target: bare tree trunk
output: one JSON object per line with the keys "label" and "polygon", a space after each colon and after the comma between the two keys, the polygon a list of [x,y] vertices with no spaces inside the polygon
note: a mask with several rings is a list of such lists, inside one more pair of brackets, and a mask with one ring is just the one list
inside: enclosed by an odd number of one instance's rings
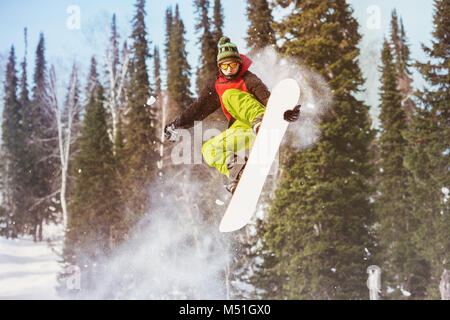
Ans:
{"label": "bare tree trunk", "polygon": [[168,98],[166,94],[161,94],[160,102],[162,111],[161,114],[161,139],[160,152],[160,156],[161,160],[157,163],[157,165],[160,170],[163,168],[164,162],[164,157],[163,159],[164,153],[164,143],[165,139],[164,130],[166,124],[167,118],[167,106]]}
{"label": "bare tree trunk", "polygon": [[[125,47],[124,50],[124,60],[121,66],[121,72],[115,74],[113,66],[114,61],[112,50],[108,50],[105,58],[109,74],[109,90],[107,105],[112,117],[112,131],[110,135],[110,139],[114,144],[116,139],[118,128],[118,120],[120,116],[121,111],[120,109],[122,96],[123,94],[126,77],[128,70],[129,59],[129,55]],[[115,153],[115,149],[113,149],[114,155]]]}
{"label": "bare tree trunk", "polygon": [[43,222],[41,218],[39,225],[39,229],[38,238],[39,242],[42,242],[43,240]]}
{"label": "bare tree trunk", "polygon": [[63,213],[62,222],[64,230],[66,229],[68,213],[66,196],[70,151],[71,144],[73,143],[72,138],[73,122],[75,117],[80,113],[81,107],[76,98],[77,69],[74,64],[70,85],[66,108],[68,117],[66,126],[64,129],[63,117],[60,106],[58,104],[56,90],[56,77],[53,65],[50,70],[50,85],[51,105],[56,115],[56,121],[58,136],[59,155],[61,166],[61,174],[60,197],[62,211]]}

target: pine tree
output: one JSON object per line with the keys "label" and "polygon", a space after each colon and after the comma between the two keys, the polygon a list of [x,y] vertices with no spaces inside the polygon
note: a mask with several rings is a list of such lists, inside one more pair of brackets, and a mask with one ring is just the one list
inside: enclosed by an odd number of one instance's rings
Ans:
{"label": "pine tree", "polygon": [[395,61],[396,67],[395,65],[395,70],[399,70],[400,61],[398,59],[400,56],[401,46],[400,33],[398,21],[398,15],[396,9],[393,9],[391,15],[391,42],[393,45],[393,56],[397,58],[397,61]]}
{"label": "pine tree", "polygon": [[162,91],[161,72],[161,62],[160,58],[159,47],[155,46],[153,55],[154,59],[154,69],[155,89],[155,93],[157,97],[160,97]]}
{"label": "pine tree", "polygon": [[224,16],[222,5],[220,0],[215,0],[214,2],[213,15],[213,33],[212,31],[213,37],[213,42],[217,44],[222,36],[223,36],[223,32]]}
{"label": "pine tree", "polygon": [[411,64],[410,57],[410,50],[407,41],[402,19],[399,19],[395,9],[392,13],[391,22],[391,42],[393,46],[393,57],[395,64],[395,70],[397,74],[398,89],[399,89],[402,99],[402,107],[405,111],[408,120],[410,120],[415,105],[411,97],[413,94],[412,81],[410,68]]}
{"label": "pine tree", "polygon": [[398,63],[397,71],[400,73],[404,73],[407,75],[411,75],[411,71],[409,69],[411,65],[410,60],[410,51],[409,46],[407,42],[406,33],[404,27],[403,21],[404,20],[400,19],[400,50],[399,55],[397,59],[397,65]]}
{"label": "pine tree", "polygon": [[377,220],[380,224],[379,231],[379,240],[382,251],[381,257],[379,262],[384,274],[385,283],[392,289],[397,289],[390,296],[399,297],[401,288],[412,293],[411,298],[416,299],[423,297],[427,279],[425,262],[420,257],[417,248],[411,240],[417,230],[419,222],[412,214],[413,209],[411,196],[409,192],[409,184],[413,182],[409,172],[404,166],[404,161],[407,143],[402,134],[407,130],[406,116],[401,104],[402,98],[397,85],[397,74],[389,43],[385,40],[381,56],[382,64],[380,71],[382,75],[381,80],[381,97],[380,114],[381,126],[379,142],[379,151],[378,189],[379,195],[376,201]]}
{"label": "pine tree", "polygon": [[[125,178],[125,172],[127,155],[125,153],[125,141],[124,132],[125,126],[123,118],[126,118],[125,111],[128,105],[128,92],[133,88],[130,88],[130,80],[129,71],[124,75],[123,84],[123,96],[121,100],[120,109],[119,115],[117,121],[117,130],[114,145],[117,172],[119,179]],[[125,61],[129,54],[126,40],[124,41],[122,51],[122,61]],[[122,201],[122,205],[125,205],[125,201]],[[122,212],[126,211],[122,207]]]}
{"label": "pine tree", "polygon": [[168,70],[171,62],[170,49],[170,41],[172,33],[173,19],[173,12],[171,7],[166,8],[165,22],[165,26],[166,28],[165,33],[164,52],[166,59],[166,70]]}
{"label": "pine tree", "polygon": [[440,277],[444,270],[450,270],[450,243],[448,239],[448,232],[450,225],[449,201],[445,197],[443,188],[450,185],[448,170],[450,144],[450,78],[449,74],[450,62],[449,52],[450,52],[448,20],[450,13],[450,2],[443,0],[436,0],[435,3],[433,39],[431,47],[421,46],[429,58],[427,62],[417,62],[415,65],[423,77],[427,82],[427,86],[416,94],[419,100],[411,121],[410,128],[407,132],[406,137],[409,143],[409,148],[405,162],[407,167],[412,173],[415,180],[411,187],[411,193],[414,200],[414,216],[421,221],[420,227],[416,235],[415,240],[431,267],[431,280],[427,288],[428,297],[434,299],[439,298],[438,290]]}
{"label": "pine tree", "polygon": [[199,93],[203,87],[205,82],[211,77],[211,75],[217,72],[217,44],[214,39],[208,14],[209,8],[209,0],[194,0],[194,4],[196,8],[196,13],[199,14],[195,28],[196,32],[200,34],[199,42],[201,55],[200,56],[199,66],[196,73],[196,83],[197,93]]}
{"label": "pine tree", "polygon": [[[67,108],[70,102],[69,99],[73,98],[74,102],[72,103],[77,104],[78,104],[80,100],[80,86],[79,81],[77,76],[76,78],[75,77],[76,81],[73,85],[74,85],[74,92],[73,96],[74,97],[70,97],[70,90],[72,83],[69,83],[67,90],[68,94],[66,96],[64,105],[62,112],[63,127],[66,129],[68,125],[67,120],[68,122],[68,112]],[[71,128],[74,133],[78,131],[76,130],[80,124],[80,118],[78,114],[77,114],[75,119],[73,119],[73,127]],[[74,79],[74,74],[78,73],[77,72],[77,68],[75,62],[72,67],[71,80]]]}
{"label": "pine tree", "polygon": [[32,146],[30,146],[30,151],[36,161],[32,170],[33,190],[33,197],[37,199],[30,212],[30,214],[33,218],[34,227],[32,231],[36,240],[42,240],[42,231],[43,223],[54,219],[56,214],[51,210],[56,204],[51,195],[54,193],[53,186],[57,173],[57,161],[55,156],[57,148],[57,129],[55,125],[55,114],[50,108],[48,88],[46,60],[45,59],[45,49],[44,36],[41,32],[38,45],[36,51],[36,56],[34,78],[34,85],[32,91],[32,112],[31,117],[32,121],[30,138],[32,142]]}
{"label": "pine tree", "polygon": [[24,58],[21,64],[22,72],[22,74],[20,82],[20,96],[19,100],[22,105],[23,111],[24,114],[29,108],[28,106],[30,102],[28,86],[27,79],[27,49],[28,45],[27,36],[27,28],[24,29],[25,51]]}
{"label": "pine tree", "polygon": [[2,224],[2,228],[0,234],[14,238],[26,232],[27,226],[29,221],[23,206],[22,197],[24,193],[24,174],[22,165],[25,148],[24,142],[23,117],[22,106],[17,96],[18,84],[15,50],[13,45],[10,50],[6,71],[4,86],[4,102],[2,132],[2,174],[4,187],[2,196],[3,200],[4,214],[0,218]]}
{"label": "pine tree", "polygon": [[85,86],[86,98],[86,104],[89,103],[92,97],[95,93],[99,84],[99,75],[97,71],[97,61],[95,57],[96,56],[92,56],[90,65],[89,74],[87,81],[86,88]]}
{"label": "pine tree", "polygon": [[24,151],[18,163],[20,166],[23,173],[22,188],[22,193],[20,203],[21,211],[26,221],[30,222],[31,218],[28,212],[29,208],[33,205],[33,189],[32,172],[33,166],[36,161],[31,152],[27,152],[31,144],[29,138],[31,134],[31,130],[33,120],[30,116],[32,113],[32,105],[30,99],[28,86],[27,65],[27,54],[28,48],[27,27],[24,30],[24,41],[25,51],[23,60],[21,64],[22,72],[20,83],[20,93],[19,100],[21,105],[22,115],[22,121],[21,123],[24,136],[22,142]]}
{"label": "pine tree", "polygon": [[190,88],[190,67],[187,60],[187,53],[185,49],[185,45],[186,41],[184,35],[186,34],[183,22],[180,17],[178,5],[177,4],[172,22],[170,40],[170,53],[169,55],[170,59],[167,71],[167,90],[171,100],[178,106],[185,108],[192,102]]}
{"label": "pine tree", "polygon": [[119,59],[119,41],[120,37],[117,30],[116,17],[115,13],[113,15],[111,25],[111,32],[110,41],[112,53],[112,72],[114,76],[116,75],[118,71]]}
{"label": "pine tree", "polygon": [[249,27],[247,31],[247,38],[246,36],[247,47],[253,50],[258,50],[270,45],[275,45],[275,33],[272,27],[273,21],[272,13],[267,0],[248,0],[247,12],[247,16],[250,23]]}
{"label": "pine tree", "polygon": [[168,88],[169,84],[168,79],[168,75],[171,69],[175,68],[174,59],[171,48],[173,40],[173,31],[174,20],[172,7],[168,7],[166,10],[165,23],[166,29],[165,34],[164,53],[166,60],[165,68],[166,72],[166,88]]}
{"label": "pine tree", "polygon": [[[107,61],[105,66],[107,79],[108,79],[106,87],[105,87],[107,95],[109,96],[112,101],[108,102],[113,104],[116,103],[117,97],[117,89],[119,85],[119,81],[118,80],[120,71],[119,42],[120,36],[117,29],[116,16],[114,13],[111,22],[110,36],[109,43],[106,55],[107,55]],[[89,78],[88,81],[88,89],[90,85]],[[91,67],[93,66],[91,60]],[[92,59],[96,59],[93,56]]]}
{"label": "pine tree", "polygon": [[[266,248],[263,267],[264,272],[263,279],[270,279],[274,286],[264,288],[266,297],[284,299],[367,299],[366,270],[371,258],[366,252],[373,253],[373,237],[370,230],[373,220],[373,207],[369,201],[373,190],[368,181],[373,175],[372,155],[368,148],[375,134],[370,128],[369,108],[354,97],[363,83],[363,79],[357,60],[359,54],[358,43],[361,37],[358,32],[358,23],[352,16],[352,10],[344,0],[330,1],[295,1],[295,9],[276,26],[283,43],[280,50],[285,54],[296,58],[323,76],[335,94],[332,110],[323,116],[320,126],[322,137],[313,147],[300,153],[289,151],[283,157],[284,174],[275,193],[263,236]],[[288,2],[280,0],[278,4],[288,6]],[[258,286],[259,278],[253,279]]]}
{"label": "pine tree", "polygon": [[115,163],[112,151],[112,144],[108,136],[105,109],[103,105],[104,95],[102,86],[97,85],[86,109],[86,113],[78,141],[79,151],[74,160],[73,168],[74,184],[71,194],[71,200],[69,206],[69,217],[64,249],[64,261],[70,265],[83,266],[82,285],[83,289],[89,289],[94,279],[95,265],[102,257],[110,252],[111,227],[119,222],[117,211],[117,201],[115,169]]}
{"label": "pine tree", "polygon": [[[70,77],[71,81],[75,78],[74,89],[74,93],[72,98],[70,95],[70,91],[72,83],[69,83],[67,89],[67,93],[64,105],[62,111],[63,128],[67,130],[69,125],[68,120],[68,113],[73,111],[68,109],[70,104],[76,105],[80,105],[83,103],[82,101],[80,85],[79,78],[77,75],[78,69],[75,62],[72,67],[72,72]],[[71,127],[71,138],[76,141],[71,143],[70,150],[70,154],[75,154],[78,152],[79,148],[76,138],[79,134],[81,129],[83,112],[85,109],[85,107],[81,107],[79,112],[75,113],[72,120]],[[90,75],[88,79],[87,91],[90,98],[95,93],[93,90],[96,85],[95,78],[99,74],[96,74],[96,61],[93,56],[91,59]],[[92,72],[94,72],[94,76],[92,76]]]}
{"label": "pine tree", "polygon": [[133,30],[131,36],[132,41],[131,54],[129,70],[129,81],[127,93],[128,103],[128,110],[124,124],[123,133],[125,142],[124,147],[124,153],[126,156],[124,166],[126,170],[126,179],[127,181],[124,185],[126,192],[125,200],[127,204],[129,214],[127,218],[130,220],[130,225],[137,221],[147,208],[149,195],[147,189],[155,174],[156,163],[158,159],[155,128],[150,125],[155,117],[154,111],[150,108],[144,108],[149,95],[153,94],[150,86],[149,77],[147,69],[147,58],[151,58],[148,47],[149,43],[147,39],[147,34],[145,22],[145,0],[138,0],[135,5],[136,11],[133,21]]}

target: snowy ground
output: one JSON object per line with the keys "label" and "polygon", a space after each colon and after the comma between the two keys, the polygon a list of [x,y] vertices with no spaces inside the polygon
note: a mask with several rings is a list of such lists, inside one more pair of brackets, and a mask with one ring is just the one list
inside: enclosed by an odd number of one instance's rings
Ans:
{"label": "snowy ground", "polygon": [[[19,239],[13,240],[0,238],[0,300],[11,299],[25,299],[29,300],[40,299],[59,299],[55,289],[56,283],[56,276],[59,270],[58,257],[54,251],[49,246],[46,241],[40,243],[36,243],[29,239]],[[54,243],[58,250],[61,245],[61,240]]]}

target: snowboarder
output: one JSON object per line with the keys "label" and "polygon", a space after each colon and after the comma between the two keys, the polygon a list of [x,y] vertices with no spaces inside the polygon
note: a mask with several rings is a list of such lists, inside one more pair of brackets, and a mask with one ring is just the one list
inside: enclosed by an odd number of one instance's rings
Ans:
{"label": "snowboarder", "polygon": [[[240,54],[236,45],[227,37],[222,37],[219,42],[217,60],[218,72],[211,77],[206,83],[198,98],[172,122],[165,127],[164,131],[166,139],[173,141],[176,135],[176,128],[182,128],[186,129],[193,126],[195,121],[202,120],[221,107],[228,121],[228,129],[205,143],[202,148],[202,153],[206,163],[215,168],[221,173],[230,178],[230,183],[226,185],[226,189],[233,194],[246,163],[247,157],[242,158],[242,153],[250,149],[254,141],[263,117],[270,93],[266,86],[255,74],[248,70],[252,62],[247,56]],[[299,119],[300,105],[296,107],[284,113],[284,119],[290,123]]]}

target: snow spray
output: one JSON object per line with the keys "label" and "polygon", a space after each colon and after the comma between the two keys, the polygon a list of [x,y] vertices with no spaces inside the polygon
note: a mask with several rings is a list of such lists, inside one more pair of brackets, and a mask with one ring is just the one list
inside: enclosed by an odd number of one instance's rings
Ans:
{"label": "snow spray", "polygon": [[249,70],[258,76],[266,85],[271,91],[277,83],[284,79],[289,78],[295,79],[299,84],[301,92],[299,103],[301,107],[300,119],[289,126],[286,136],[282,144],[287,144],[291,147],[297,148],[299,152],[309,147],[317,141],[320,136],[320,131],[318,125],[321,116],[327,112],[331,107],[333,102],[331,90],[325,80],[318,74],[306,68],[292,58],[279,56],[273,47],[266,47],[248,56],[254,61]]}
{"label": "snow spray", "polygon": [[205,223],[203,214],[197,206],[196,201],[205,190],[198,178],[191,176],[190,166],[178,166],[176,172],[171,176],[167,176],[149,189],[149,193],[154,195],[150,201],[150,210],[130,234],[130,238],[109,258],[98,264],[102,266],[94,275],[92,290],[84,291],[82,286],[79,298],[86,299],[152,299],[157,300],[172,299],[226,299],[225,272],[229,261],[228,248],[228,238],[220,235],[216,223]]}

